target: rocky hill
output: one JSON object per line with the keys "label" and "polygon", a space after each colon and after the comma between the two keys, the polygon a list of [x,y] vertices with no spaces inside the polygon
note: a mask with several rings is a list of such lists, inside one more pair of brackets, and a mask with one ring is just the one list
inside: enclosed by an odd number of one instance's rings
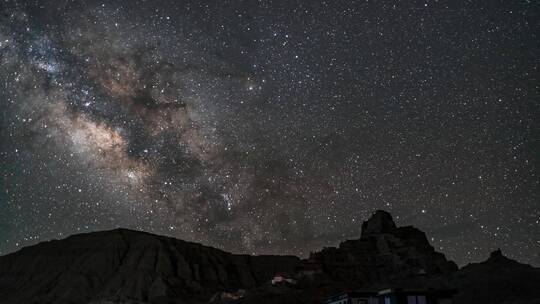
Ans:
{"label": "rocky hill", "polygon": [[[291,256],[255,256],[231,254],[211,247],[147,233],[123,229],[75,235],[62,240],[41,243],[0,258],[0,304],[23,303],[95,303],[258,303],[320,303],[329,294],[346,289],[397,286],[449,287],[457,289],[456,303],[515,303],[540,303],[540,269],[518,263],[505,257],[499,252],[494,253],[486,262],[467,266],[459,271],[455,264],[433,249],[423,232],[413,227],[397,227],[387,212],[377,211],[368,221],[364,222],[360,239],[345,241],[336,248],[326,248],[304,260]],[[277,274],[293,282],[273,285],[269,282]]]}
{"label": "rocky hill", "polygon": [[341,243],[338,248],[326,248],[319,252],[311,254],[309,261],[322,265],[323,271],[336,280],[353,281],[357,283],[390,282],[398,281],[403,278],[444,274],[448,274],[457,271],[458,267],[454,262],[448,261],[442,253],[435,252],[434,248],[428,242],[425,233],[411,226],[401,227],[396,226],[390,214],[384,211],[377,211],[369,220],[363,223],[361,237],[357,240],[349,240]]}
{"label": "rocky hill", "polygon": [[300,258],[289,256],[260,256],[234,255],[217,249],[175,239],[124,229],[76,235],[59,241],[52,241],[25,248],[17,252],[0,258],[0,303],[99,303],[104,300],[120,303],[193,303],[206,302],[215,293],[219,291],[255,287],[267,281],[276,273],[291,273],[301,262]]}

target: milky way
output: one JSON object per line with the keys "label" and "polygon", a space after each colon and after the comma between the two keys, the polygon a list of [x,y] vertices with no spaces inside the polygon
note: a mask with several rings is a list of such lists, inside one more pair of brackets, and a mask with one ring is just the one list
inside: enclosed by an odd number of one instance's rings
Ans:
{"label": "milky way", "polygon": [[38,1],[3,1],[0,5],[0,107],[2,111],[0,141],[0,253],[5,254],[27,245],[76,233],[123,227],[168,235],[240,253],[308,255],[311,251],[359,236],[361,223],[376,209],[391,211],[399,225],[414,225],[425,231],[435,248],[461,264],[480,260],[498,246],[509,256],[528,263],[540,264],[540,196],[538,172],[539,90],[538,6],[532,2],[462,2],[454,4],[436,2],[350,1]]}

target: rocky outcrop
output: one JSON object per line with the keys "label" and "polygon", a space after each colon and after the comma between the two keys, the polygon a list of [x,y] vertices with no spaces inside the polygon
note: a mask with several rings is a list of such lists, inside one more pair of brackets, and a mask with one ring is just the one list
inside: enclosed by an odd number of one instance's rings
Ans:
{"label": "rocky outcrop", "polygon": [[324,272],[336,280],[353,281],[360,283],[391,282],[404,278],[419,276],[445,274],[457,271],[457,266],[454,262],[448,261],[442,253],[435,252],[434,248],[429,243],[423,232],[411,226],[401,227],[396,227],[391,215],[384,211],[376,211],[370,219],[363,223],[361,237],[357,240],[349,240],[341,243],[338,248],[326,248],[319,252],[312,253],[309,259],[312,262],[322,265]]}

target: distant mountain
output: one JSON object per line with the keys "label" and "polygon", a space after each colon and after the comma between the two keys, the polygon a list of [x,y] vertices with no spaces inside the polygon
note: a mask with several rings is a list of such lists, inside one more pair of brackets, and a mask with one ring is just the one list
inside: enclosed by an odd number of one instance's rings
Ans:
{"label": "distant mountain", "polygon": [[[540,269],[518,263],[495,252],[485,263],[471,264],[459,270],[456,265],[434,250],[423,232],[413,227],[396,227],[389,212],[378,211],[362,225],[361,239],[345,241],[336,248],[326,248],[304,260],[291,256],[255,256],[231,254],[214,248],[148,233],[122,229],[75,235],[62,240],[51,241],[24,248],[14,253],[0,257],[0,304],[97,303],[252,303],[319,303],[330,294],[347,289],[364,288],[411,287],[457,288],[456,303],[540,303]],[[273,286],[270,281],[277,275],[277,283]]]}
{"label": "distant mountain", "polygon": [[502,251],[498,250],[491,253],[490,257],[484,262],[472,264],[465,266],[452,276],[450,280],[452,285],[456,287],[460,292],[456,297],[456,301],[460,303],[498,303],[513,304],[540,303],[540,268],[536,268],[529,265],[519,263],[502,255]]}

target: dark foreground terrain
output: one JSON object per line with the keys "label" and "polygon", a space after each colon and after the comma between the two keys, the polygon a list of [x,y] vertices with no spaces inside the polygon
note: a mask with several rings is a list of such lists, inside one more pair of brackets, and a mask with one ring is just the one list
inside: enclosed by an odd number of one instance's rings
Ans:
{"label": "dark foreground terrain", "polygon": [[[494,251],[486,262],[468,265],[460,269],[431,246],[423,232],[411,226],[397,228],[388,212],[378,211],[367,221],[363,223],[361,239],[345,241],[336,248],[326,248],[303,260],[293,256],[260,256],[236,255],[198,244],[136,231],[121,229],[76,235],[63,239],[38,244],[0,258],[0,303],[253,303],[322,303],[325,297],[339,291],[363,288],[443,288],[456,290],[455,303],[540,303],[540,269],[525,265],[504,257],[500,251]],[[272,284],[271,280],[278,275],[289,282]]]}

